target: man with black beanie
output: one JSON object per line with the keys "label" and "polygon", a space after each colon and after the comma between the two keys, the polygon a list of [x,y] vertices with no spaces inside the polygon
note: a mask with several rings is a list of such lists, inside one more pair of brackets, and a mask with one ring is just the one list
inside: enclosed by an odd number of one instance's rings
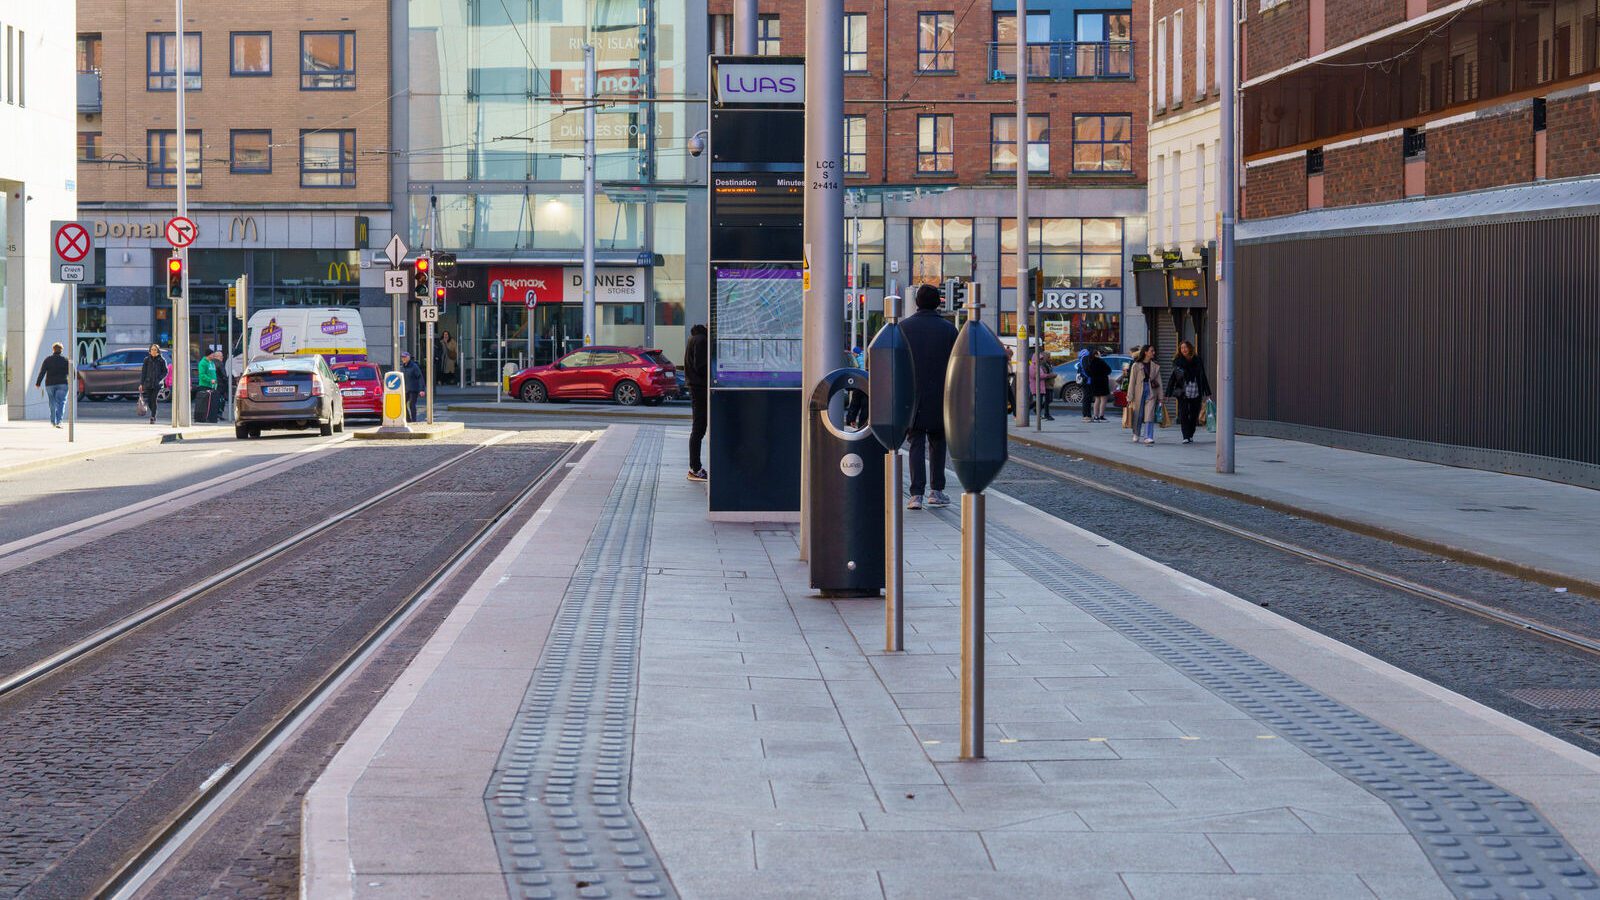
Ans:
{"label": "man with black beanie", "polygon": [[707,428],[708,352],[708,334],[705,324],[697,324],[692,327],[686,349],[684,365],[685,384],[690,396],[692,411],[692,420],[689,449],[690,459],[687,480],[704,482],[709,478],[701,462],[701,447]]}
{"label": "man with black beanie", "polygon": [[910,349],[914,367],[917,410],[909,430],[911,479],[908,509],[922,509],[924,505],[924,488],[932,486],[925,500],[928,507],[949,506],[949,497],[944,493],[946,446],[943,419],[944,382],[948,363],[957,335],[956,327],[939,313],[940,293],[934,285],[924,284],[918,287],[914,295],[917,312],[900,320],[900,329]]}

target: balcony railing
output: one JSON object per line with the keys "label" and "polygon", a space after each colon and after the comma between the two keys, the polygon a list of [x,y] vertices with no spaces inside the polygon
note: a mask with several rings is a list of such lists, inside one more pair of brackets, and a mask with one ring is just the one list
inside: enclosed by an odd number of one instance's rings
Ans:
{"label": "balcony railing", "polygon": [[77,109],[79,113],[100,113],[102,109],[101,86],[101,75],[97,72],[78,72],[77,77]]}
{"label": "balcony railing", "polygon": [[[1133,76],[1133,41],[1103,41],[1099,42],[1066,42],[1030,43],[1027,47],[1028,80],[1059,81],[1081,79],[1110,80],[1131,80]],[[990,43],[988,47],[989,81],[993,82],[1014,80],[1016,76],[1016,45],[1009,43]]]}

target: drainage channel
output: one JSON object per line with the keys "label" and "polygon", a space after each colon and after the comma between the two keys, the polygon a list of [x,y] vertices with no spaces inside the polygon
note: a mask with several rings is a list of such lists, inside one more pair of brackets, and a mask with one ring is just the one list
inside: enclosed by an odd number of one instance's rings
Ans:
{"label": "drainage channel", "polygon": [[561,898],[676,898],[676,893],[628,802],[639,643],[648,548],[663,430],[645,426],[638,435],[581,558],[489,786],[485,802],[511,897],[538,900]]}
{"label": "drainage channel", "polygon": [[[1203,687],[1281,735],[1390,806],[1457,897],[1552,896],[1600,897],[1600,886],[1592,869],[1531,804],[1327,697],[1174,614],[1063,557],[1009,527],[992,522],[987,525],[988,547],[1005,561],[1163,660]],[[959,513],[953,509],[937,511],[946,522],[960,528]]]}

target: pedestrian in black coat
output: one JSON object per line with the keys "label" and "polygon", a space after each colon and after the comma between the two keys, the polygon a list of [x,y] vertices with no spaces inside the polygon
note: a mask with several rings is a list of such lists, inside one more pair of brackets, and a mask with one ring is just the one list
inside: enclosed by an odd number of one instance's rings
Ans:
{"label": "pedestrian in black coat", "polygon": [[689,470],[686,478],[692,481],[706,481],[708,476],[702,464],[701,449],[707,426],[708,358],[708,333],[705,324],[696,324],[691,329],[685,352],[684,365],[685,385],[690,397],[692,412],[692,422],[689,443]]}
{"label": "pedestrian in black coat", "polygon": [[1179,351],[1172,363],[1172,372],[1168,382],[1167,395],[1177,398],[1178,416],[1184,444],[1192,443],[1204,401],[1211,396],[1211,388],[1205,372],[1203,363],[1196,353],[1193,344],[1188,341],[1181,341]]}
{"label": "pedestrian in black coat", "polygon": [[1111,392],[1110,376],[1112,370],[1097,349],[1091,348],[1081,367],[1087,379],[1085,390],[1086,396],[1093,398],[1092,416],[1094,421],[1105,421],[1105,408]]}
{"label": "pedestrian in black coat", "polygon": [[412,357],[409,351],[402,351],[400,370],[404,375],[407,419],[412,422],[417,421],[417,407],[418,397],[425,391],[425,376],[422,368]]}
{"label": "pedestrian in black coat", "polygon": [[159,345],[152,344],[149,349],[149,355],[142,361],[139,385],[142,398],[147,408],[150,423],[155,424],[157,416],[157,405],[158,397],[168,373],[168,367],[161,355]]}
{"label": "pedestrian in black coat", "polygon": [[917,409],[909,430],[911,479],[908,509],[922,509],[924,488],[932,486],[927,498],[928,507],[948,506],[949,498],[944,494],[946,446],[943,418],[944,383],[949,359],[958,334],[955,325],[939,313],[940,297],[937,287],[925,284],[918,286],[915,296],[916,312],[900,321],[900,328],[909,348],[913,363]]}

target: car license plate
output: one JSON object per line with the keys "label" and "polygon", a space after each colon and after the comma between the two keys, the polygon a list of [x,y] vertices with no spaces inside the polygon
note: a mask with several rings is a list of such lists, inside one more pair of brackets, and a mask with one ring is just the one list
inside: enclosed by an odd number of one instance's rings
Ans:
{"label": "car license plate", "polygon": [[358,388],[341,389],[341,395],[348,397],[360,397],[365,395],[365,390]]}
{"label": "car license plate", "polygon": [[296,388],[291,384],[286,386],[267,386],[262,390],[266,394],[292,394],[296,392]]}

